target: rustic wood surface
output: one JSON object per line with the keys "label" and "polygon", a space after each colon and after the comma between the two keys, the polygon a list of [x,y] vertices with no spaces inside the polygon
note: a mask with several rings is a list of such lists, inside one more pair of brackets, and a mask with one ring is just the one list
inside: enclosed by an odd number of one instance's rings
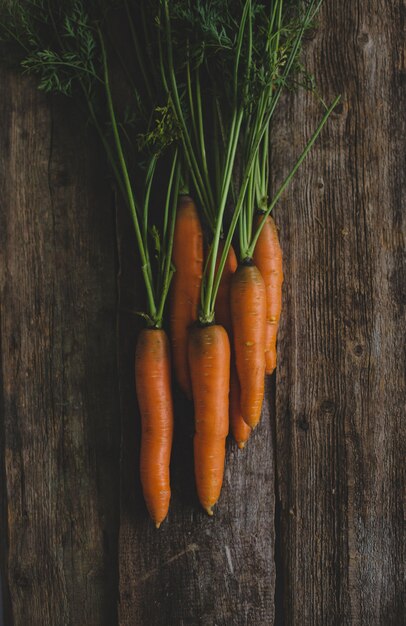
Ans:
{"label": "rustic wood surface", "polygon": [[[280,549],[279,580],[286,624],[402,624],[406,618],[404,576],[405,552],[402,536],[405,457],[404,437],[405,394],[405,233],[403,221],[405,208],[405,20],[405,3],[367,0],[361,2],[325,2],[318,31],[306,46],[306,64],[317,76],[320,92],[330,102],[338,92],[343,98],[326,129],[277,210],[285,262],[284,312],[280,334],[276,416],[277,506]],[[276,132],[278,148],[273,159],[275,179],[279,181],[321,116],[315,99],[301,95],[288,100]]]}
{"label": "rustic wood surface", "polygon": [[[191,407],[177,397],[177,423],[172,468],[173,499],[168,519],[157,532],[147,517],[138,479],[139,427],[133,381],[133,363],[140,289],[131,226],[126,210],[114,199],[99,146],[70,104],[41,97],[28,81],[3,71],[0,76],[0,374],[1,567],[6,626],[128,626],[239,626],[360,624],[398,626],[405,621],[403,505],[404,499],[405,329],[405,232],[402,228],[405,190],[405,2],[366,0],[356,3],[325,0],[318,31],[306,42],[306,62],[316,75],[320,93],[328,102],[339,92],[343,99],[301,171],[275,211],[284,253],[284,310],[280,332],[278,374],[267,382],[267,399],[261,425],[243,453],[229,442],[224,489],[213,520],[200,511],[194,490],[192,451],[193,419]],[[316,97],[301,92],[286,99],[274,127],[273,184],[280,182],[320,119],[321,109]]]}
{"label": "rustic wood surface", "polygon": [[6,625],[96,625],[117,623],[117,553],[118,515],[119,403],[116,358],[116,277],[114,205],[104,166],[100,166],[95,145],[89,145],[89,133],[78,121],[81,115],[63,102],[44,99],[27,79],[2,73],[0,107],[0,159],[1,431],[2,573],[5,587]]}

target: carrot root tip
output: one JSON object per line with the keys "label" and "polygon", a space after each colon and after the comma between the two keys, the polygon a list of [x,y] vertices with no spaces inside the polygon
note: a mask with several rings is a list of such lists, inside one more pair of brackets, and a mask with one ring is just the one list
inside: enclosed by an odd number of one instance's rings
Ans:
{"label": "carrot root tip", "polygon": [[214,513],[213,512],[212,507],[208,506],[210,507],[206,507],[205,509],[206,511],[209,516],[213,516]]}
{"label": "carrot root tip", "polygon": [[161,525],[161,522],[156,522],[155,525],[156,529],[159,529]]}
{"label": "carrot root tip", "polygon": [[246,442],[240,441],[242,442],[238,442],[237,444],[239,449],[241,449],[241,450],[245,448]]}

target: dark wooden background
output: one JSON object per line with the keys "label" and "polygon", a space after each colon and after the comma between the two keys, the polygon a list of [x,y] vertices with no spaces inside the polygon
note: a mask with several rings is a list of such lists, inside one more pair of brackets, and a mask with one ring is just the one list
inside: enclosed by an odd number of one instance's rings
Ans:
{"label": "dark wooden background", "polygon": [[[212,520],[200,511],[194,491],[191,446],[193,427],[191,408],[178,400],[176,439],[172,470],[173,496],[169,518],[157,533],[149,520],[140,493],[137,471],[139,431],[133,381],[134,343],[139,324],[135,315],[138,289],[131,224],[126,213],[116,201],[99,145],[71,103],[42,97],[29,80],[2,70],[0,76],[0,359],[1,567],[6,626],[144,626],[167,625],[237,626],[362,624],[381,626],[405,624],[404,549],[405,389],[405,231],[402,226],[406,188],[405,7],[403,0],[325,1],[318,30],[306,43],[306,60],[327,102],[340,92],[343,98],[313,151],[275,211],[284,253],[284,307],[279,339],[279,364],[276,376],[267,382],[267,399],[261,424],[244,453],[229,444],[223,494]],[[301,92],[285,99],[273,132],[272,177],[275,185],[283,178],[319,120],[321,110],[315,98]]]}

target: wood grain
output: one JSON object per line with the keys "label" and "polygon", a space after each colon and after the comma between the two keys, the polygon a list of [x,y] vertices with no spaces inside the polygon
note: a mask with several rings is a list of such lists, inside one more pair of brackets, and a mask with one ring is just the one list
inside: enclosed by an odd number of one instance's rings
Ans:
{"label": "wood grain", "polygon": [[[343,99],[275,212],[284,254],[284,305],[279,338],[277,378],[268,380],[264,419],[244,452],[229,442],[224,488],[213,520],[200,510],[195,493],[192,455],[193,415],[189,404],[177,396],[175,443],[172,464],[172,502],[168,519],[157,532],[146,513],[139,482],[139,425],[133,377],[135,340],[142,322],[136,314],[142,307],[142,290],[130,218],[124,206],[113,200],[101,150],[70,105],[40,96],[30,81],[0,72],[0,524],[0,552],[7,626],[100,626],[198,626],[342,625],[397,626],[404,622],[406,600],[404,588],[405,384],[405,232],[403,224],[405,188],[405,6],[402,0],[324,1],[318,30],[309,36],[305,49],[306,63],[316,76],[320,94],[329,102],[340,92]],[[272,178],[275,186],[282,180],[320,119],[323,110],[316,97],[300,92],[286,97],[273,128]]]}
{"label": "wood grain", "polygon": [[[306,45],[306,64],[315,72],[321,95],[329,102],[339,92],[342,99],[316,146],[276,211],[285,258],[284,312],[279,339],[279,365],[277,373],[277,468],[280,556],[278,583],[283,597],[281,619],[288,624],[402,624],[405,616],[403,516],[404,457],[405,371],[405,279],[404,212],[405,183],[404,2],[385,3],[374,0],[358,3],[325,1],[317,33]],[[273,155],[274,184],[278,184],[322,115],[316,98],[300,94],[287,100],[274,130],[278,148]]]}
{"label": "wood grain", "polygon": [[116,329],[115,254],[113,202],[105,172],[97,157],[97,148],[76,111],[56,99],[51,103],[38,93],[32,82],[3,72],[0,78],[2,93],[0,104],[0,235],[2,490],[2,570],[8,601],[6,624],[41,626],[114,624],[116,620],[118,499],[119,408],[115,347]]}

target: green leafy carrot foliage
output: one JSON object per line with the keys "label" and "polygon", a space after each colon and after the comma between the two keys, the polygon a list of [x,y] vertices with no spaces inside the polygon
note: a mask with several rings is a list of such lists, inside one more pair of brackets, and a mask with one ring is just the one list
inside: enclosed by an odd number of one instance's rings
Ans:
{"label": "green leafy carrot foliage", "polygon": [[[109,160],[118,186],[132,216],[141,269],[146,289],[146,311],[142,314],[150,326],[161,327],[163,318],[163,310],[172,273],[171,250],[177,198],[180,182],[180,162],[176,145],[179,138],[179,130],[168,102],[167,94],[161,83],[153,79],[154,73],[152,60],[147,53],[147,28],[137,29],[127,1],[91,0],[3,0],[0,4],[0,34],[2,45],[21,66],[23,71],[36,77],[40,91],[78,98],[87,108],[89,118],[96,128]],[[154,186],[158,160],[164,153],[167,159],[159,166],[160,184],[158,194]],[[128,39],[133,44],[137,67],[125,60],[128,55]],[[127,40],[121,36],[124,27],[128,36]]]}

